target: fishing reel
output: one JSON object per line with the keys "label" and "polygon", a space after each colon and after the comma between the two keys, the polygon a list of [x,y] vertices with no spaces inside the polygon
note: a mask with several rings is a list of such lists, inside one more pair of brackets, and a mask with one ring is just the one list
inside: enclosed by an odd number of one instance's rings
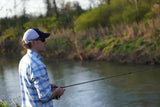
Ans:
{"label": "fishing reel", "polygon": [[53,99],[58,100],[60,99],[60,96],[54,96]]}

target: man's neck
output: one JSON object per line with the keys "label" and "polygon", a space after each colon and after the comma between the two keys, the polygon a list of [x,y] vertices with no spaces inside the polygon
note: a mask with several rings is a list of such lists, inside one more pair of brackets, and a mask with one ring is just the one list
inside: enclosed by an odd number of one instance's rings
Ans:
{"label": "man's neck", "polygon": [[36,52],[36,53],[40,54],[40,52],[36,49],[32,48],[30,49]]}

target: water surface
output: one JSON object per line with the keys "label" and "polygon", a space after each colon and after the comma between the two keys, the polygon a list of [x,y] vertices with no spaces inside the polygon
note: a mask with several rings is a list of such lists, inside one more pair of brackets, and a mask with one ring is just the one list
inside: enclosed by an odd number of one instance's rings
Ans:
{"label": "water surface", "polygon": [[[59,85],[62,86],[93,80],[98,78],[111,76],[129,72],[140,71],[146,71],[144,72],[140,72],[128,75],[126,75],[109,79],[90,83],[75,86],[66,88],[65,94],[58,100],[53,101],[55,107],[136,107],[160,107],[160,78],[160,65],[142,65],[126,64],[122,64],[102,62],[89,62],[87,61],[81,62],[62,60],[49,59],[44,61],[48,69],[50,81]],[[13,101],[20,104],[20,88],[19,84],[18,65],[19,58],[6,58],[2,57],[0,61],[0,99],[3,99],[13,106]]]}

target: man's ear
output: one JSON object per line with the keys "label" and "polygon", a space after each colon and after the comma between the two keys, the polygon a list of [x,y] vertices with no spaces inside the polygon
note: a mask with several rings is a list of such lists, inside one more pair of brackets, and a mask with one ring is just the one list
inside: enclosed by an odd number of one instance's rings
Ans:
{"label": "man's ear", "polygon": [[36,41],[31,40],[33,41],[30,41],[32,48],[34,46],[35,42]]}

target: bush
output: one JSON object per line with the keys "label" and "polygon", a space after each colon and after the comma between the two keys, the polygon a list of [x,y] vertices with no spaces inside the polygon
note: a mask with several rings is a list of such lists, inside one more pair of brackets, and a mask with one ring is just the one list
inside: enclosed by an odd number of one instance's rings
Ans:
{"label": "bush", "polygon": [[66,16],[67,15],[64,15],[62,16],[57,17],[59,18],[53,17],[39,18],[28,22],[24,24],[24,28],[26,29],[33,28],[39,28],[49,31],[55,30],[54,31],[58,30],[62,28],[66,28],[70,26],[69,22],[70,23],[71,22],[71,18]]}
{"label": "bush", "polygon": [[6,102],[0,102],[0,107],[9,107]]}
{"label": "bush", "polygon": [[57,21],[55,17],[49,17],[47,18],[41,18],[30,21],[24,24],[24,28],[26,29],[33,28],[37,28],[46,29],[47,31],[51,31],[54,27],[56,30],[57,24],[56,25]]}
{"label": "bush", "polygon": [[57,39],[48,40],[47,43],[47,47],[48,49],[47,50],[54,52],[56,52],[62,54],[67,54],[70,50],[71,48],[72,50],[72,45],[68,42],[71,42],[66,38],[55,38]]}
{"label": "bush", "polygon": [[106,47],[106,43],[102,41],[98,43],[97,42],[96,47],[101,51]]}
{"label": "bush", "polygon": [[137,7],[135,1],[121,0],[113,0],[110,5],[104,4],[106,5],[100,5],[99,7],[92,9],[92,10],[85,13],[80,16],[75,22],[75,31],[80,31],[91,28],[95,28],[99,27],[100,24],[102,27],[107,26],[109,27],[115,24],[124,23],[132,23],[136,21],[136,22],[140,22],[145,16],[145,15],[151,11],[151,1],[149,2],[145,0],[139,1],[137,5]]}
{"label": "bush", "polygon": [[106,6],[108,5],[103,5],[105,6],[101,6],[92,10],[82,14],[74,23],[75,23],[75,31],[79,31],[91,28],[91,27],[95,27],[95,28],[99,27],[99,25],[105,26],[106,25],[108,21],[108,17],[110,13],[107,11],[106,11],[108,7]]}
{"label": "bush", "polygon": [[2,37],[1,35],[1,40],[13,40],[19,38],[21,35],[22,37],[22,32],[23,30],[16,27],[17,28],[10,27],[12,28],[6,29],[5,28],[5,32],[4,30]]}

